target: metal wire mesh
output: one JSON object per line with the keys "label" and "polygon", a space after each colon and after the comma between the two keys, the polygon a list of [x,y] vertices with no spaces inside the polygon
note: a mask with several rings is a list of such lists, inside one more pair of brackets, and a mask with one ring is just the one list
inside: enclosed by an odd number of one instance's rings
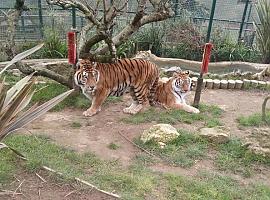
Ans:
{"label": "metal wire mesh", "polygon": [[[42,39],[44,32],[47,28],[58,30],[63,40],[66,36],[66,32],[72,28],[72,15],[71,10],[62,10],[61,8],[54,6],[48,6],[45,0],[26,0],[26,5],[30,10],[23,12],[18,25],[16,35],[16,40],[25,40],[29,41]],[[236,42],[239,38],[239,33],[242,21],[243,23],[243,31],[240,35],[240,38],[249,44],[253,44],[254,34],[253,20],[256,20],[255,1],[249,1],[245,17],[243,18],[246,0],[225,0],[221,1],[217,1],[215,11],[211,37],[215,35],[215,30],[220,30],[231,37]],[[206,32],[208,25],[213,0],[202,0],[198,1],[192,0],[173,0],[172,4],[175,14],[174,18],[167,21],[177,22],[178,20],[188,19],[195,23],[196,27]],[[14,1],[6,0],[0,0],[0,40],[4,40],[7,33],[7,21],[4,14],[14,7]],[[116,29],[125,26],[133,17],[137,7],[137,0],[129,0],[126,12],[121,16],[117,18],[117,22]],[[80,30],[86,22],[79,12],[76,12],[76,24],[78,29]],[[163,22],[159,22],[149,26],[162,26]]]}

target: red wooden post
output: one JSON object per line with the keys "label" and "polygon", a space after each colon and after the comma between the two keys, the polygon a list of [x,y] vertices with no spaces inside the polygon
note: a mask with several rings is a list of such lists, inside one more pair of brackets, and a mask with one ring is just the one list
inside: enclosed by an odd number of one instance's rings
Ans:
{"label": "red wooden post", "polygon": [[200,97],[202,88],[203,80],[203,74],[208,72],[208,65],[210,61],[211,52],[213,45],[210,43],[206,43],[204,49],[203,57],[202,62],[201,70],[200,75],[197,82],[197,86],[195,94],[193,106],[196,107],[198,107],[200,101]]}
{"label": "red wooden post", "polygon": [[76,33],[74,31],[70,31],[69,33],[68,31],[68,62],[71,64],[76,65],[77,58],[76,47]]}

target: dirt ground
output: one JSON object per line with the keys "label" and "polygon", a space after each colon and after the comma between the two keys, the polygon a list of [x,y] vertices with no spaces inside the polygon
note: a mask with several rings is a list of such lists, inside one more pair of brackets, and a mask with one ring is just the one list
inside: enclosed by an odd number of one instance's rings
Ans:
{"label": "dirt ground", "polygon": [[[123,113],[122,109],[126,107],[130,102],[130,98],[126,95],[122,102],[104,105],[100,113],[92,117],[88,118],[82,116],[82,110],[67,109],[60,112],[50,112],[38,119],[26,128],[33,134],[39,134],[48,136],[58,144],[75,150],[79,152],[93,152],[102,159],[119,160],[124,166],[128,166],[136,154],[142,152],[122,137],[119,133],[121,133],[131,140],[140,135],[145,129],[156,123],[145,123],[138,125],[128,124],[119,121],[124,117],[128,117],[128,115]],[[206,90],[202,92],[201,103],[216,105],[223,109],[224,113],[220,120],[226,127],[230,129],[231,135],[243,139],[248,136],[249,132],[245,129],[239,130],[236,118],[242,115],[249,115],[256,112],[260,112],[262,103],[268,93],[262,92],[239,91],[233,90]],[[154,171],[175,173],[186,176],[193,176],[200,170],[215,170],[212,161],[208,160],[203,160],[196,163],[193,167],[186,169],[179,167],[166,166],[162,164],[156,164],[151,167]],[[270,171],[267,169],[258,169],[258,174],[250,178],[244,178],[236,175],[232,175],[244,184],[259,181],[270,185]],[[49,186],[45,184],[44,189],[48,194],[63,197],[73,190],[71,186],[61,186],[59,187]],[[93,192],[90,194],[84,194],[86,198],[77,193],[70,195],[77,195],[72,199],[110,199]],[[174,127],[195,131],[203,126],[199,124],[188,124],[178,123]],[[110,143],[115,143],[121,147],[113,151],[107,147]],[[34,175],[26,178],[35,183],[41,181]],[[28,188],[30,196],[36,199],[38,193],[38,186],[33,197],[32,190]],[[82,126],[77,128],[71,127],[74,122],[79,122]],[[193,91],[187,98],[190,103],[193,99],[194,93]],[[48,195],[39,199],[51,199]],[[61,199],[54,196],[54,199]]]}

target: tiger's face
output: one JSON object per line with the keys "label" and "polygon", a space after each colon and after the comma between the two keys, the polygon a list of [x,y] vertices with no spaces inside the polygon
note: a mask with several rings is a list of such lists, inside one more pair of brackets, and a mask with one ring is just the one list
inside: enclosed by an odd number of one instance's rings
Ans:
{"label": "tiger's face", "polygon": [[191,78],[189,76],[189,71],[182,71],[178,72],[175,72],[173,75],[173,80],[174,78],[172,85],[173,83],[173,89],[175,92],[186,93],[189,91],[190,91],[192,85]]}
{"label": "tiger's face", "polygon": [[77,65],[77,69],[74,76],[75,82],[76,84],[82,88],[84,93],[88,93],[92,94],[95,91],[97,83],[98,83],[99,79],[99,72],[96,68],[96,63],[92,62],[89,60],[81,60]]}

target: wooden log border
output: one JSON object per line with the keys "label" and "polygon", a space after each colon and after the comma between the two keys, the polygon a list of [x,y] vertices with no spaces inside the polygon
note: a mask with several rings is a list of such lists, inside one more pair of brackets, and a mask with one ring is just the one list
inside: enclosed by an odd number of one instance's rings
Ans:
{"label": "wooden log border", "polygon": [[[227,80],[221,79],[223,80],[213,79],[204,79],[204,83],[202,87],[202,89],[223,89],[240,90],[257,89],[266,90],[270,90],[270,81],[261,81],[244,79],[242,80]],[[195,85],[196,86],[191,89],[194,90],[195,90],[197,85],[197,77],[192,77],[191,79],[192,81]]]}

